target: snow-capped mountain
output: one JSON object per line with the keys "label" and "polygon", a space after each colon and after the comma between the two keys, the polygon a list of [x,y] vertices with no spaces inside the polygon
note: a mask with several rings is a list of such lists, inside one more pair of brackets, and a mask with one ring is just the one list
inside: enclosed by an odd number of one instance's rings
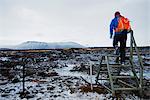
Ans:
{"label": "snow-capped mountain", "polygon": [[57,49],[61,48],[59,49],[63,48],[61,49],[66,48],[83,48],[85,47],[77,43],[73,42],[60,42],[48,43],[44,42],[32,41],[28,41],[26,42],[25,42],[16,46],[15,49]]}

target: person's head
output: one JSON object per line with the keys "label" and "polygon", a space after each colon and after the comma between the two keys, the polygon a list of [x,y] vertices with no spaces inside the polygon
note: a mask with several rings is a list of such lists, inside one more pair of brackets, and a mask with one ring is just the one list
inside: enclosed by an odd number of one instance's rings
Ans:
{"label": "person's head", "polygon": [[116,11],[114,15],[116,16],[114,17],[120,17],[121,16],[119,11]]}

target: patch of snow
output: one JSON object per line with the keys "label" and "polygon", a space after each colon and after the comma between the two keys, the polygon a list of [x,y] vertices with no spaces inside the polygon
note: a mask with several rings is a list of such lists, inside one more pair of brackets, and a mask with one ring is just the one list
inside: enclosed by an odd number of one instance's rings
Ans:
{"label": "patch of snow", "polygon": [[0,57],[0,60],[5,61],[9,61],[10,59],[10,57]]}

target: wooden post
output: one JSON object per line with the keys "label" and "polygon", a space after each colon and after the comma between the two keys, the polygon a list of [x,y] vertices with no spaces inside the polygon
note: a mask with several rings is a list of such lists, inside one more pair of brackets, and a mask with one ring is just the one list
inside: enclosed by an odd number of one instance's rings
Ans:
{"label": "wooden post", "polygon": [[23,59],[23,82],[22,80],[23,86],[23,95],[25,92],[25,59]]}
{"label": "wooden post", "polygon": [[133,31],[131,31],[130,34],[130,57],[132,63],[133,61]]}
{"label": "wooden post", "polygon": [[112,69],[110,69],[108,56],[105,56],[105,60],[107,65],[108,73],[110,82],[112,93],[113,97],[115,94],[114,88],[113,81],[111,73]]}
{"label": "wooden post", "polygon": [[140,65],[140,76],[139,74],[140,80],[140,85],[139,83],[140,90],[140,94],[142,97],[143,87],[143,64],[142,59],[138,50],[134,37],[133,38],[133,42],[135,46],[135,50],[136,50],[138,56],[138,60]]}
{"label": "wooden post", "polygon": [[102,62],[104,58],[104,56],[102,56],[100,61],[100,65],[98,71],[98,73],[96,77],[96,85],[98,82],[98,80],[100,72]]}
{"label": "wooden post", "polygon": [[140,90],[140,94],[142,97],[143,87],[143,64],[142,59],[139,53],[136,42],[135,41],[133,34],[133,31],[131,31],[131,37],[130,50],[130,57],[132,64],[133,62],[133,45],[134,43],[135,50],[137,54],[138,58],[138,61],[140,65],[140,72],[139,79],[140,77],[140,81],[139,83],[138,81]]}
{"label": "wooden post", "polygon": [[91,85],[91,89],[93,92],[92,80],[92,63],[90,61],[90,73]]}

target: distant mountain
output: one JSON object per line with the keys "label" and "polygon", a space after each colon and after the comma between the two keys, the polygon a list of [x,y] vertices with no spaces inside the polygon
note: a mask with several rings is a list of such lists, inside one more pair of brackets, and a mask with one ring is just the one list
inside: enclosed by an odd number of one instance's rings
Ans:
{"label": "distant mountain", "polygon": [[85,48],[85,47],[77,43],[73,42],[60,42],[48,43],[44,42],[32,41],[28,41],[26,42],[25,42],[21,44],[16,46],[15,49],[56,49],[71,48]]}
{"label": "distant mountain", "polygon": [[7,48],[0,48],[0,50],[11,50],[13,49]]}

